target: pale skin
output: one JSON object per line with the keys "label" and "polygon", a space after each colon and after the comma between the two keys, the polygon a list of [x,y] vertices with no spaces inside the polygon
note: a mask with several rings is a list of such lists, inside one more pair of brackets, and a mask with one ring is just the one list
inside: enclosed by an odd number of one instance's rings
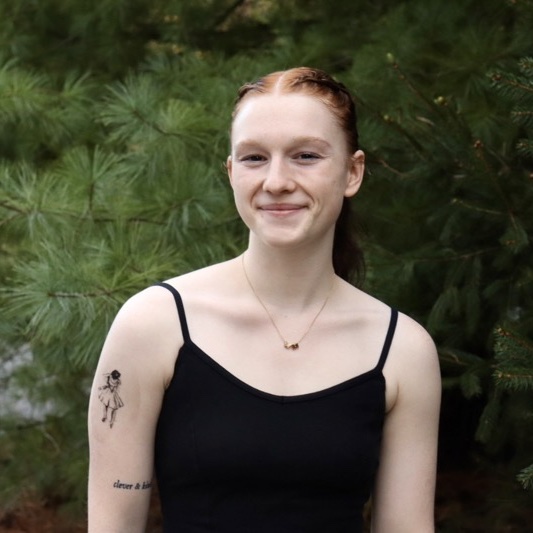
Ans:
{"label": "pale skin", "polygon": [[[327,305],[297,351],[287,351],[243,275],[241,257],[169,280],[180,292],[185,303],[191,338],[207,353],[234,375],[257,389],[279,395],[297,395],[324,389],[371,369],[376,365],[391,314],[388,306],[334,276],[331,255],[334,226],[343,198],[357,194],[364,173],[364,153],[349,154],[343,131],[325,104],[304,94],[246,96],[232,127],[232,152],[226,163],[238,210],[251,232],[244,259],[249,278],[287,340],[297,340],[307,328],[334,283]],[[154,432],[165,388],[172,378],[176,356],[183,342],[173,297],[163,288],[152,287],[131,298],[119,313],[109,333],[97,368],[89,413],[91,456],[89,483],[89,533],[128,533],[144,531],[150,490],[128,490],[112,487],[117,480],[134,483],[152,480]],[[385,368],[387,410],[379,470],[373,500],[373,533],[432,533],[438,415],[440,400],[440,375],[434,343],[422,327],[402,313]],[[103,375],[116,367],[122,374],[121,396],[125,403],[112,429],[101,422],[101,405],[96,392]]]}

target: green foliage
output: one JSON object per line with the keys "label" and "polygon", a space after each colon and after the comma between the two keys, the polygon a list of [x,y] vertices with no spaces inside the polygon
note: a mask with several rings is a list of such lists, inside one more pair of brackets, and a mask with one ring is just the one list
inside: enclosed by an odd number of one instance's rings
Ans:
{"label": "green foliage", "polygon": [[[533,58],[527,57],[519,60],[519,66],[520,74],[504,73],[499,72],[492,75],[493,84],[498,91],[503,97],[516,103],[511,115],[512,119],[527,132],[533,131]],[[518,139],[516,147],[519,154],[526,158],[533,159],[533,140],[528,137]]]}
{"label": "green foliage", "polygon": [[533,389],[533,344],[522,337],[511,332],[499,328],[494,332],[495,340],[494,347],[496,364],[495,366],[494,375],[498,388],[514,391],[525,391]]}
{"label": "green foliage", "polygon": [[522,483],[524,487],[529,489],[533,489],[533,465],[529,465],[531,466],[524,468],[518,476],[518,480]]}
{"label": "green foliage", "polygon": [[24,404],[25,417],[18,413],[8,414],[2,413],[2,431],[0,435],[0,460],[2,464],[2,483],[0,487],[0,499],[4,510],[16,507],[19,500],[29,496],[40,495],[50,501],[55,501],[79,516],[83,511],[85,487],[79,482],[87,476],[87,455],[78,453],[86,447],[86,418],[80,415],[86,408],[86,397],[89,384],[80,372],[71,371],[68,376],[53,373],[36,359],[32,359],[27,352],[12,352],[9,356],[14,368],[8,377],[2,376],[2,391],[13,391],[13,395],[8,398],[12,404],[18,400]]}
{"label": "green foliage", "polygon": [[14,355],[26,350],[32,357],[1,377],[4,390],[44,409],[26,421],[18,412],[2,414],[0,444],[3,478],[0,500],[13,507],[27,488],[81,508],[84,498],[86,471],[85,409],[89,381],[109,324],[121,304],[132,294],[155,282],[223,259],[238,252],[245,244],[245,234],[235,212],[223,165],[227,155],[229,119],[237,86],[263,73],[300,64],[314,65],[336,73],[358,95],[361,136],[368,163],[367,180],[354,204],[366,229],[364,245],[369,263],[367,290],[419,320],[429,329],[438,344],[445,385],[483,404],[476,435],[490,459],[509,462],[525,487],[531,487],[532,417],[533,259],[531,237],[533,233],[533,61],[530,57],[533,4],[530,0],[444,3],[437,0],[387,3],[247,0],[207,0],[199,2],[128,0],[45,0],[38,2],[4,2],[0,6],[0,160],[0,368],[9,368]]}
{"label": "green foliage", "polygon": [[[446,387],[459,387],[467,398],[481,397],[486,405],[479,420],[476,437],[495,458],[512,450],[515,465],[531,458],[532,433],[533,365],[531,342],[533,335],[533,314],[529,303],[533,296],[532,202],[531,155],[527,148],[533,137],[531,114],[533,110],[531,59],[512,58],[523,49],[521,32],[496,34],[497,45],[488,43],[486,31],[475,23],[469,30],[469,45],[460,42],[462,59],[458,62],[459,48],[449,56],[437,55],[436,45],[443,46],[443,35],[415,39],[418,46],[431,55],[431,70],[422,71],[420,58],[396,50],[396,44],[384,42],[382,58],[367,61],[363,78],[356,67],[350,72],[364,107],[371,172],[370,194],[359,199],[359,210],[368,227],[371,290],[423,322],[438,342]],[[368,85],[379,66],[387,83],[377,89]],[[415,13],[401,9],[394,23]],[[385,96],[378,91],[389,91],[389,100],[384,106]],[[457,43],[445,42],[453,50]],[[507,50],[508,57],[495,51]],[[530,486],[522,474],[523,486]]]}

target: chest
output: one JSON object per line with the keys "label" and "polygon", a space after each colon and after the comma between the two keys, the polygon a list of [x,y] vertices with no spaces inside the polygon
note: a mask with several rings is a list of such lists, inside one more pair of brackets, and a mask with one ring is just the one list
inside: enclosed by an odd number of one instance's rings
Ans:
{"label": "chest", "polygon": [[241,381],[195,347],[185,346],[180,353],[174,377],[165,395],[157,431],[156,448],[160,484],[180,482],[183,488],[208,482],[209,490],[227,492],[229,487],[253,487],[260,480],[264,487],[286,488],[290,491],[315,490],[345,494],[364,501],[368,496],[378,464],[382,428],[385,410],[383,378],[379,372],[371,372],[318,392],[286,397],[263,392]]}
{"label": "chest", "polygon": [[354,316],[329,315],[325,313],[307,333],[306,322],[294,322],[295,328],[286,327],[282,334],[291,342],[299,342],[298,350],[289,350],[285,348],[280,334],[264,314],[238,306],[233,309],[218,309],[214,306],[195,306],[193,301],[188,317],[191,340],[220,365],[242,381],[257,389],[282,396],[292,396],[322,390],[373,369],[378,362],[388,324],[384,321],[373,329]]}

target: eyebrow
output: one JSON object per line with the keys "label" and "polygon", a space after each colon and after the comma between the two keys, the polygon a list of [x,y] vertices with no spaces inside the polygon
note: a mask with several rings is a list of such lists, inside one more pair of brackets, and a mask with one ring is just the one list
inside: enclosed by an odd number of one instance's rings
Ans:
{"label": "eyebrow", "polygon": [[[326,140],[320,137],[310,136],[303,136],[301,137],[295,137],[291,139],[291,144],[296,145],[310,143],[317,143],[328,149],[332,148],[331,144]],[[241,141],[235,145],[235,150],[258,146],[262,142],[250,139],[246,139]]]}

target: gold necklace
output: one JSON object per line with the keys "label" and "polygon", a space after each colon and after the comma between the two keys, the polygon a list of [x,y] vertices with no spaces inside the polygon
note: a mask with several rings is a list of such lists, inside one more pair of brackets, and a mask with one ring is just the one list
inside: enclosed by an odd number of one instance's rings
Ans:
{"label": "gold necklace", "polygon": [[299,345],[309,332],[325,307],[333,290],[335,279],[335,275],[333,277],[331,285],[327,295],[323,303],[306,330],[299,340],[291,343],[285,339],[275,322],[273,317],[264,303],[255,290],[249,278],[245,267],[244,254],[242,254],[242,266],[245,278],[252,292],[265,311],[275,329],[283,343],[284,348],[290,350],[295,350],[299,349]]}

